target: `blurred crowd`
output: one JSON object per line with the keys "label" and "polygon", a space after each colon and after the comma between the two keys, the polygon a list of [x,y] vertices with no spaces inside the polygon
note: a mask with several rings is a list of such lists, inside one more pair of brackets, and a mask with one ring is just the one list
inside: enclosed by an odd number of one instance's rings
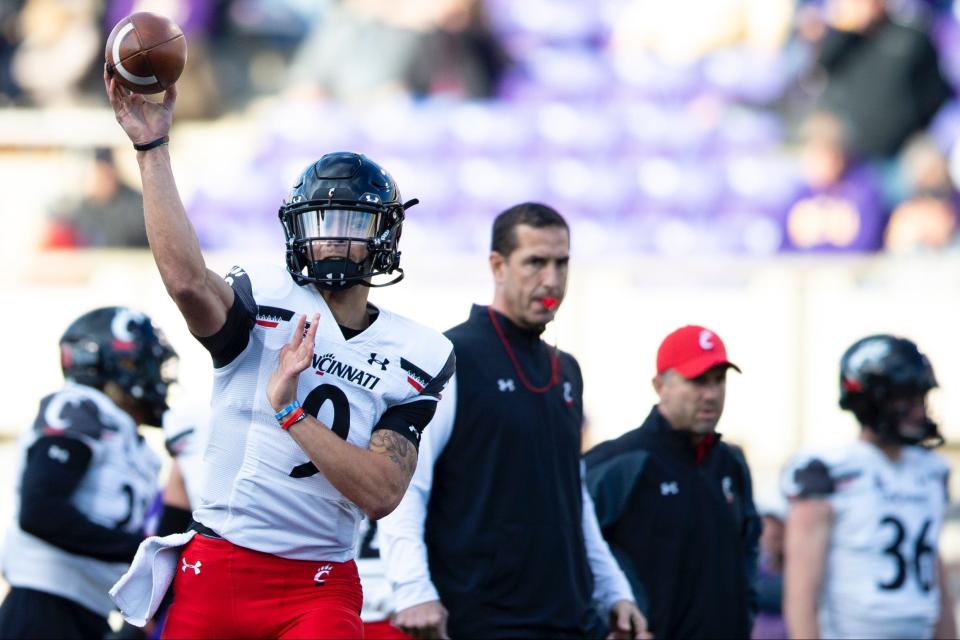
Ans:
{"label": "blurred crowd", "polygon": [[[564,211],[603,249],[659,253],[922,252],[953,250],[957,245],[960,109],[960,22],[952,0],[634,0],[528,0],[102,0],[8,0],[0,5],[0,105],[26,108],[105,104],[100,76],[103,41],[116,20],[137,9],[165,13],[181,24],[189,40],[189,61],[181,83],[178,119],[204,122],[237,113],[258,121],[263,135],[249,152],[225,164],[248,188],[227,194],[198,182],[184,194],[205,245],[212,247],[251,243],[250,225],[273,228],[276,185],[290,182],[289,167],[334,147],[351,148],[383,161],[423,204],[421,215],[467,230],[519,198],[548,201]],[[90,196],[78,193],[54,213],[45,246],[140,245],[71,223]],[[222,232],[223,219],[242,222],[236,238]],[[91,162],[102,162],[103,152],[90,151]]]}

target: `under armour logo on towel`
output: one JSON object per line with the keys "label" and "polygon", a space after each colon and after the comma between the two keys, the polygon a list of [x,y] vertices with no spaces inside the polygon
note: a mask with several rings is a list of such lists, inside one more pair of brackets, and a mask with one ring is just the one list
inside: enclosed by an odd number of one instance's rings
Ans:
{"label": "under armour logo on towel", "polygon": [[513,379],[498,379],[497,383],[500,391],[505,392],[509,391],[511,392],[515,391],[515,384]]}
{"label": "under armour logo on towel", "polygon": [[660,485],[661,494],[665,496],[671,494],[675,495],[679,493],[678,483],[675,481],[672,482],[662,482]]}
{"label": "under armour logo on towel", "polygon": [[193,570],[196,576],[200,573],[201,565],[201,561],[198,560],[195,564],[188,564],[185,558],[181,558],[182,562],[181,570],[185,573],[188,568]]}

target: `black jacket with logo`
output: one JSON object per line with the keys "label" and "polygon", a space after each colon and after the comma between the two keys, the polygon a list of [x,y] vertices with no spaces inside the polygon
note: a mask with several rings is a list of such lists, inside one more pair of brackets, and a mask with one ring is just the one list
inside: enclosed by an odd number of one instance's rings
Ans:
{"label": "black jacket with logo", "polygon": [[[468,321],[445,333],[453,343],[457,361],[457,395],[455,423],[448,443],[436,460],[424,531],[431,577],[449,614],[448,631],[452,638],[554,638],[594,636],[597,619],[591,604],[593,583],[583,537],[580,468],[580,439],[583,414],[581,373],[574,358],[559,351],[559,382],[540,394],[526,389],[492,322],[487,307],[474,306]],[[497,313],[496,321],[530,386],[546,387],[551,379],[553,348],[541,341],[539,333],[522,330]]]}
{"label": "black jacket with logo", "polygon": [[655,406],[641,427],[596,447],[586,454],[587,486],[593,498],[602,532],[631,583],[638,603],[647,616],[651,631],[659,638],[749,638],[755,607],[754,584],[760,521],[753,504],[749,470],[739,450],[716,439],[698,464],[696,452],[687,434],[673,430]]}

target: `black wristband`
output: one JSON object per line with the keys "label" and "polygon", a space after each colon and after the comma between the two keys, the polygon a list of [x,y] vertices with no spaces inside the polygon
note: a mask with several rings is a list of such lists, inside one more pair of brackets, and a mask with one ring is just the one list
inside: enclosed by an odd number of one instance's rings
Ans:
{"label": "black wristband", "polygon": [[168,144],[169,140],[169,136],[166,135],[147,143],[141,144],[133,144],[134,149],[138,151],[146,151],[165,144]]}

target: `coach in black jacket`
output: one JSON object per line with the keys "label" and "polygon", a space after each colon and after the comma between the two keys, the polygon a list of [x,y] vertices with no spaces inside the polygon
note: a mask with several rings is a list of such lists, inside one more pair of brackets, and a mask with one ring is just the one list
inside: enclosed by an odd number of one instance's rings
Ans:
{"label": "coach in black jacket", "polygon": [[723,409],[727,368],[739,369],[727,360],[724,344],[716,334],[700,326],[686,326],[670,334],[662,343],[657,355],[657,374],[652,381],[660,399],[640,428],[597,446],[586,455],[587,481],[603,534],[628,577],[652,632],[659,638],[749,638],[755,609],[754,586],[760,521],[753,506],[750,473],[740,450],[721,442],[715,428]]}

